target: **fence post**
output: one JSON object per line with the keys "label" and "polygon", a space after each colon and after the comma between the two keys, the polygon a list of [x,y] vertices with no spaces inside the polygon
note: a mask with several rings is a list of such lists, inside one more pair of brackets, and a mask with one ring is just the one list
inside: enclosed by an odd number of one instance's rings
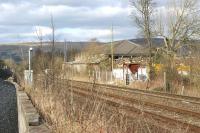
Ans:
{"label": "fence post", "polygon": [[101,71],[99,69],[99,82],[101,79]]}
{"label": "fence post", "polygon": [[164,72],[164,86],[165,92],[171,92],[171,85],[167,78],[167,74],[168,73]]}
{"label": "fence post", "polygon": [[106,83],[108,79],[107,78],[107,70],[106,73]]}
{"label": "fence post", "polygon": [[184,91],[185,87],[183,86],[182,85],[181,95],[184,95]]}
{"label": "fence post", "polygon": [[95,71],[95,78],[98,82],[98,71]]}
{"label": "fence post", "polygon": [[93,70],[92,75],[93,80],[95,75],[94,71]]}
{"label": "fence post", "polygon": [[110,73],[110,77],[111,83],[113,81],[112,76],[112,70]]}
{"label": "fence post", "polygon": [[165,93],[167,91],[167,87],[166,76],[166,72],[164,72],[164,87]]}

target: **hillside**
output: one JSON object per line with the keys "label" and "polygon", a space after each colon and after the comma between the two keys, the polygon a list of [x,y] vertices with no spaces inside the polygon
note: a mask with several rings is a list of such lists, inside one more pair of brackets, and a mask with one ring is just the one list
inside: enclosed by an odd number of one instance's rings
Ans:
{"label": "hillside", "polygon": [[[32,43],[28,42],[26,43],[22,43],[4,44],[0,44],[0,59],[8,59],[12,58],[13,59],[17,62],[20,62],[22,59],[27,57],[28,55],[28,49],[32,46],[35,50],[40,47],[40,43]],[[116,45],[114,46],[115,50],[114,52],[129,54],[146,54],[143,52],[147,51],[148,47],[148,46],[144,38],[136,38],[138,39],[134,39],[117,41],[112,44]],[[90,42],[68,42],[67,45],[67,49],[69,50],[74,49],[72,50],[80,51],[86,47]],[[199,47],[199,41],[197,42],[192,42],[190,46],[193,46],[191,47],[185,46],[181,48],[180,49],[178,52],[180,55],[187,54],[191,49],[192,47],[195,51],[198,45]],[[158,47],[162,47],[164,46],[164,42],[163,39],[159,38],[152,38],[153,46],[154,48]],[[110,53],[110,43],[104,43],[100,42],[97,44],[103,44],[102,47],[104,49],[99,49],[100,52],[109,53]],[[55,45],[56,51],[60,51],[63,52],[65,43],[63,42],[56,42]],[[42,48],[45,51],[51,51],[51,43],[47,42],[44,42]],[[122,52],[124,51],[129,51],[127,52]],[[128,45],[126,44],[129,43]]]}
{"label": "hillside", "polygon": [[[12,58],[13,59],[17,62],[19,62],[23,59],[21,58],[26,58],[28,55],[28,49],[31,47],[36,50],[37,49],[41,46],[40,45],[39,43],[17,43],[13,44],[1,44],[0,47],[0,59],[8,59]],[[84,47],[87,42],[71,42],[67,44],[69,50],[70,49],[77,49],[75,50],[79,51]],[[56,51],[63,51],[64,49],[64,42],[56,42],[55,45]],[[46,42],[44,44],[42,49],[45,51],[50,51],[51,49],[51,44]]]}

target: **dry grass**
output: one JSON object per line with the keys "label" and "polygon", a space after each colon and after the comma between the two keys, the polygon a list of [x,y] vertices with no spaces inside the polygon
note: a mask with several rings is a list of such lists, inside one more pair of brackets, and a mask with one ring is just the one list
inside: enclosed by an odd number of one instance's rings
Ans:
{"label": "dry grass", "polygon": [[34,103],[39,110],[42,115],[45,119],[51,126],[52,130],[56,133],[130,133],[134,132],[139,133],[146,133],[157,132],[161,131],[161,130],[148,124],[147,120],[141,115],[134,118],[136,119],[129,119],[124,115],[120,112],[118,107],[112,107],[98,100],[93,96],[85,98],[73,95],[73,100],[70,91],[70,83],[64,85],[58,85],[53,88],[51,84],[48,84],[48,90],[43,89],[45,88],[41,82],[35,82],[35,86],[33,90],[27,87],[26,86],[26,90],[32,99]]}
{"label": "dry grass", "polygon": [[140,89],[147,89],[147,85],[148,86],[148,90],[152,90],[156,88],[162,88],[163,86],[163,80],[158,78],[158,79],[151,81],[148,83],[146,80],[145,82],[141,81],[135,81],[130,84],[130,87]]}

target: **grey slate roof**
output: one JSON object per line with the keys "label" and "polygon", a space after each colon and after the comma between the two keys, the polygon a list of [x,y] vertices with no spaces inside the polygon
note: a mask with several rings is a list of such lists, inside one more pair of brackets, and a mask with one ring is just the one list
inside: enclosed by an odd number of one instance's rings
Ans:
{"label": "grey slate roof", "polygon": [[[143,56],[148,55],[148,48],[144,47],[144,45],[141,45],[128,40],[123,40],[125,41],[118,41],[113,43],[113,47],[114,55],[117,56]],[[106,54],[110,55],[111,53],[110,43],[105,45],[107,45],[107,47],[105,53]]]}

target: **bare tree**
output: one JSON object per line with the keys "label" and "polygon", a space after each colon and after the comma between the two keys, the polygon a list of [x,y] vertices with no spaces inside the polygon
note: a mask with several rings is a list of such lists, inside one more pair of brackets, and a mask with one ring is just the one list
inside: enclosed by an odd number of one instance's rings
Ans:
{"label": "bare tree", "polygon": [[40,45],[41,50],[43,46],[43,33],[41,28],[40,27],[36,27],[36,32],[35,32],[37,36],[38,41],[39,39]]}
{"label": "bare tree", "polygon": [[167,78],[166,77],[167,81],[168,88],[169,90],[172,86],[173,81],[176,79],[176,75],[175,58],[177,55],[178,50],[179,50],[185,47],[186,45],[188,49],[190,44],[191,43],[198,38],[199,38],[200,32],[200,11],[198,7],[199,1],[197,0],[172,0],[168,1],[169,8],[163,13],[160,11],[156,12],[162,14],[164,17],[157,18],[157,22],[155,24],[155,28],[154,30],[156,35],[161,37],[164,39],[164,43],[165,45],[161,50],[166,59],[166,65],[165,63],[167,74],[166,72]]}
{"label": "bare tree", "polygon": [[33,63],[34,72],[39,73],[45,73],[45,71],[44,70],[49,68],[51,66],[49,62],[50,58],[51,59],[48,55],[49,54],[45,52],[43,48],[44,38],[43,32],[41,27],[39,26],[37,27],[36,28],[35,33],[37,38],[39,42],[39,46],[36,50],[35,52],[35,56],[33,58],[34,62],[38,62],[34,64]]}
{"label": "bare tree", "polygon": [[[165,12],[165,14],[167,13],[166,17],[164,18],[157,19],[158,21],[156,22],[155,29],[155,33],[156,35],[164,38],[165,46],[162,50],[172,59],[176,56],[177,50],[181,48],[183,46],[188,44],[193,40],[197,39],[199,37],[200,29],[200,13],[198,7],[198,1],[196,0],[171,0],[167,3],[169,3],[169,8],[167,12]],[[164,16],[164,12],[163,14],[162,12],[163,16]]]}
{"label": "bare tree", "polygon": [[[200,1],[196,0],[168,0],[165,5],[166,10],[165,9],[163,13],[158,7],[157,9],[153,0],[132,0],[133,9],[136,10],[134,17],[136,23],[140,30],[142,31],[148,42],[149,47],[150,59],[149,63],[151,67],[152,59],[151,60],[152,47],[151,36],[161,37],[164,39],[164,43],[165,47],[161,48],[161,52],[165,57],[167,59],[166,66],[171,70],[169,71],[174,71],[175,69],[175,58],[179,49],[180,49],[184,46],[189,44],[194,40],[198,38],[199,38],[200,32],[200,11],[198,7]],[[167,8],[166,4],[168,4]]]}
{"label": "bare tree", "polygon": [[149,61],[150,73],[149,71],[150,78],[151,80],[152,66],[152,40],[151,42],[152,36],[152,25],[153,19],[152,19],[154,9],[153,11],[153,8],[154,4],[153,0],[131,0],[132,5],[135,12],[133,12],[134,20],[139,29],[140,29],[146,40],[149,48]]}

